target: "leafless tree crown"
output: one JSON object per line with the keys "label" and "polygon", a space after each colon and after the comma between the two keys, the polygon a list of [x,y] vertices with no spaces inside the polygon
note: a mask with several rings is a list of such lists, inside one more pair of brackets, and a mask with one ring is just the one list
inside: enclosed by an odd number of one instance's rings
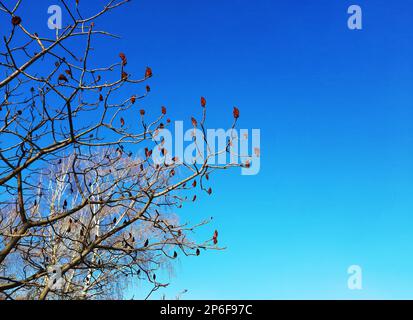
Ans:
{"label": "leafless tree crown", "polygon": [[[152,77],[152,70],[144,66],[138,78],[128,72],[128,57],[125,53],[114,52],[114,64],[96,67],[94,59],[93,38],[116,36],[99,28],[95,20],[128,2],[111,0],[100,11],[86,17],[75,1],[61,1],[62,7],[71,22],[50,39],[26,28],[25,18],[18,15],[22,1],[17,1],[11,6],[0,1],[1,25],[9,29],[8,35],[3,38],[0,55],[0,187],[0,297],[10,299],[86,299],[119,297],[127,279],[135,278],[152,283],[152,292],[168,284],[156,278],[157,269],[170,267],[172,261],[180,255],[199,255],[202,249],[217,249],[218,231],[203,243],[194,242],[188,235],[195,228],[208,222],[203,221],[196,225],[183,224],[174,212],[186,201],[196,201],[195,189],[199,192],[212,193],[209,178],[213,171],[237,165],[209,165],[206,158],[203,164],[187,164],[174,160],[169,163],[155,164],[151,158],[152,150],[157,147],[165,154],[162,143],[154,143],[153,136],[170,124],[165,107],[160,108],[158,115],[151,120],[139,106],[139,101],[151,93],[146,81]],[[201,98],[202,117],[198,123],[193,117],[193,125],[205,132],[206,100]],[[234,109],[234,126],[240,111]],[[137,92],[126,97],[125,92]]]}

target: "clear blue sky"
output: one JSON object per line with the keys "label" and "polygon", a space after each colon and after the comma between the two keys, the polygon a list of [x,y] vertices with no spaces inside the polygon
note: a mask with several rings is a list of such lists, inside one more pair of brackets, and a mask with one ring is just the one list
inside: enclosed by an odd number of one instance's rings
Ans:
{"label": "clear blue sky", "polygon": [[[214,175],[214,196],[202,198],[196,205],[187,205],[179,214],[195,223],[213,214],[215,222],[197,235],[201,239],[216,228],[220,231],[220,244],[228,247],[225,252],[208,252],[196,258],[180,259],[166,295],[170,299],[183,289],[190,290],[184,297],[189,299],[266,298],[278,299],[331,298],[357,299],[364,298],[413,298],[413,2],[409,0],[333,0],[248,0],[169,1],[135,0],[108,16],[102,25],[123,38],[95,45],[103,61],[113,61],[121,50],[128,55],[128,72],[140,74],[148,64],[154,71],[151,96],[142,103],[147,109],[166,104],[176,120],[186,120],[198,106],[199,96],[206,95],[209,107],[209,128],[228,126],[224,114],[231,118],[232,105],[238,105],[241,111],[239,128],[261,128],[261,170],[259,176],[241,176],[239,170]],[[352,31],[347,28],[347,7],[356,3],[363,8],[363,31]],[[350,291],[347,287],[347,267],[358,263],[363,269],[363,291]],[[31,10],[33,23],[46,32],[47,6],[59,2],[41,0]],[[80,1],[84,9],[105,1]],[[138,298],[142,293],[132,290]]]}

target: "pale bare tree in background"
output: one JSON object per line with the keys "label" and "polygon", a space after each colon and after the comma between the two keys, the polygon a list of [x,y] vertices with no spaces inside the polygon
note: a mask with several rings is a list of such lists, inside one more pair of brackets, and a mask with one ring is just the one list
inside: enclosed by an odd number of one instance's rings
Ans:
{"label": "pale bare tree in background", "polygon": [[[139,80],[127,72],[127,57],[124,53],[114,52],[118,62],[105,66],[95,67],[94,56],[99,53],[92,49],[94,37],[115,37],[99,29],[95,20],[129,1],[108,1],[101,11],[87,16],[81,10],[81,3],[61,1],[62,6],[72,21],[52,38],[46,37],[27,29],[24,16],[20,17],[18,13],[23,1],[16,1],[10,6],[0,1],[1,25],[9,27],[10,32],[3,40],[0,55],[0,88],[2,96],[0,100],[0,299],[87,299],[120,298],[129,279],[139,279],[152,284],[151,293],[167,285],[155,276],[157,271],[172,266],[171,262],[180,255],[200,255],[200,249],[217,249],[218,235],[216,231],[204,243],[196,243],[187,235],[197,227],[206,224],[208,219],[192,226],[181,222],[174,212],[184,201],[196,201],[195,189],[210,194],[209,177],[212,171],[239,165],[235,163],[224,165],[208,165],[208,158],[229,151],[232,141],[228,141],[226,148],[210,155],[202,164],[185,164],[172,157],[172,162],[155,164],[151,156],[153,149],[158,147],[163,155],[167,153],[162,144],[154,142],[153,137],[171,123],[166,117],[167,109],[162,106],[157,117],[148,122],[144,110],[137,108],[138,102],[150,92],[150,87],[143,83],[152,76],[152,71],[148,66]],[[205,134],[206,100],[201,98],[202,119],[198,122],[192,117],[192,124]],[[234,108],[232,129],[239,115],[238,109]],[[137,92],[131,95],[124,92]]]}

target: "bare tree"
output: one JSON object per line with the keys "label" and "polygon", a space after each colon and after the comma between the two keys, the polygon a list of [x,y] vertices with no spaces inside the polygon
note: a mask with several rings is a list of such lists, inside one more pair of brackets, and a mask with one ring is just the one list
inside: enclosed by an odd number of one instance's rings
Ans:
{"label": "bare tree", "polygon": [[[72,21],[52,38],[40,35],[27,29],[23,17],[18,16],[18,10],[23,2],[19,0],[10,8],[0,1],[1,18],[9,24],[11,32],[4,38],[0,60],[1,75],[0,86],[3,96],[0,102],[0,296],[9,299],[88,299],[121,297],[126,279],[137,278],[153,284],[151,293],[167,285],[156,278],[156,271],[169,266],[178,255],[200,255],[200,249],[219,249],[217,231],[201,244],[191,240],[189,233],[209,220],[203,221],[196,225],[183,224],[174,212],[186,201],[196,201],[196,191],[212,194],[212,189],[208,186],[210,174],[216,170],[239,166],[236,162],[220,165],[211,165],[208,160],[220,154],[230,152],[234,137],[228,140],[224,149],[211,153],[204,157],[197,151],[194,157],[203,162],[186,163],[173,157],[166,161],[168,151],[162,142],[153,138],[170,125],[166,108],[162,107],[157,117],[149,121],[144,109],[137,110],[138,101],[149,94],[151,88],[144,83],[153,75],[149,66],[138,79],[127,72],[127,55],[118,52],[118,62],[104,66],[95,66],[93,44],[94,37],[117,37],[96,27],[95,20],[128,2],[111,0],[98,12],[86,17],[77,4],[60,1]],[[202,119],[198,121],[192,117],[192,125],[202,133],[201,137],[194,133],[195,144],[201,149],[201,144],[209,145],[205,136],[206,100],[201,98]],[[156,148],[164,158],[164,162],[155,162],[151,154]],[[239,116],[239,110],[234,107],[232,129]],[[125,91],[137,93],[125,97]]]}

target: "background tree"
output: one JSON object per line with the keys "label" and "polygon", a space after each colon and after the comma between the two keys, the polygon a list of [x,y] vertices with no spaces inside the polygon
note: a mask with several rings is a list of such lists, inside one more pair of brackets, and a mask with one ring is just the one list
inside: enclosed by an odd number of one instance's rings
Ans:
{"label": "background tree", "polygon": [[[174,211],[182,206],[183,201],[196,201],[196,190],[212,194],[208,181],[212,171],[238,166],[235,162],[224,165],[208,165],[209,158],[230,150],[233,140],[229,139],[226,148],[204,158],[202,163],[183,163],[175,158],[159,164],[154,162],[151,156],[155,147],[163,156],[168,153],[162,142],[157,142],[152,139],[172,122],[166,118],[166,107],[161,108],[157,117],[149,121],[143,109],[138,110],[136,102],[149,94],[151,88],[144,83],[152,76],[152,70],[148,66],[137,79],[126,70],[128,61],[126,54],[117,52],[117,62],[104,66],[94,67],[93,39],[97,36],[116,37],[107,31],[99,30],[94,20],[129,1],[110,1],[98,12],[85,17],[77,2],[60,1],[71,22],[51,38],[35,33],[25,26],[25,17],[18,16],[18,10],[23,2],[19,0],[9,7],[0,0],[1,25],[9,26],[10,32],[3,40],[0,57],[2,99],[0,105],[0,297],[11,299],[80,299],[121,297],[127,279],[138,278],[153,284],[152,292],[167,285],[156,277],[156,271],[167,266],[180,255],[199,255],[202,249],[218,248],[218,232],[211,233],[211,238],[202,243],[193,242],[187,234],[208,221],[193,226],[180,222]],[[206,100],[201,98],[202,117],[199,122],[192,116],[192,123],[203,135],[194,137],[196,145],[207,144],[205,137]],[[238,109],[234,108],[232,129],[240,115]]]}

